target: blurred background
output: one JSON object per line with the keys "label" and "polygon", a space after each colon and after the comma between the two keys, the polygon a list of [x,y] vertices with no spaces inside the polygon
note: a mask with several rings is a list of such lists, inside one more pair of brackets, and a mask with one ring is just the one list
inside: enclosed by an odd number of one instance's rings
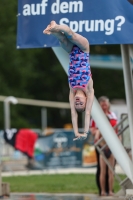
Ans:
{"label": "blurred background", "polygon": [[[52,48],[16,49],[17,24],[17,18],[18,2],[15,0],[10,1],[6,0],[1,0],[0,3],[0,164],[1,170],[5,172],[20,171],[29,169],[33,170],[54,169],[56,174],[58,169],[65,168],[72,168],[66,173],[81,173],[82,170],[76,171],[75,167],[79,168],[81,167],[85,169],[92,168],[91,171],[83,171],[86,173],[95,173],[97,162],[93,136],[89,133],[88,138],[84,141],[79,141],[73,142],[74,135],[71,122],[71,115],[69,107],[63,108],[46,107],[33,105],[21,104],[19,101],[23,99],[31,100],[48,101],[59,103],[69,103],[69,88],[67,75],[57,58]],[[123,73],[121,55],[120,45],[102,45],[91,45],[90,61],[96,99],[102,96],[107,96],[111,104],[111,110],[116,114],[118,121],[123,117],[127,116],[127,109],[125,97],[125,90]],[[130,150],[130,142],[129,129],[127,129],[125,139],[126,143],[122,145]],[[83,127],[83,116],[81,112],[78,119],[79,128]],[[16,185],[22,181],[15,182],[15,190],[12,186],[12,191],[22,191],[22,186],[16,189]],[[124,173],[117,164],[117,173]],[[26,191],[37,190],[26,187]],[[9,104],[4,103],[10,99],[7,98],[11,98]],[[126,117],[125,126],[129,124]],[[44,187],[38,191],[45,192]],[[7,128],[11,130],[4,132],[3,130]],[[93,183],[95,187],[95,177],[93,177]],[[59,192],[62,191],[59,182]],[[86,187],[88,193],[88,187],[85,181]],[[97,193],[97,189],[91,192]],[[63,192],[69,192],[70,188],[65,191]],[[84,192],[83,187],[80,192]],[[13,176],[10,172],[9,176]],[[71,192],[74,192],[73,187]],[[9,179],[4,180],[9,181]]]}

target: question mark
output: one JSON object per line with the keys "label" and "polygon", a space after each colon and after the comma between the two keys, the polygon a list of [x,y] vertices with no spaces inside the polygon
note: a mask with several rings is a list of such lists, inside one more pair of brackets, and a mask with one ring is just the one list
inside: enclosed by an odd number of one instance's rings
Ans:
{"label": "question mark", "polygon": [[125,22],[125,18],[122,16],[118,16],[114,19],[117,21],[120,20],[120,21],[117,25],[117,30],[120,31],[121,31],[121,27]]}

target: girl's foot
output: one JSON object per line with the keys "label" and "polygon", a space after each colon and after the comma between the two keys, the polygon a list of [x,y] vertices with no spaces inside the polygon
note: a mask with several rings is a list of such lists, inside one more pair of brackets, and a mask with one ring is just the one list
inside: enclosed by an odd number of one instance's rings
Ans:
{"label": "girl's foot", "polygon": [[78,133],[79,134],[75,135],[75,139],[74,137],[73,141],[78,140],[85,140],[87,138],[87,134],[86,133],[82,134]]}
{"label": "girl's foot", "polygon": [[57,29],[57,25],[55,21],[51,21],[50,25],[51,27],[51,31],[56,31]]}
{"label": "girl's foot", "polygon": [[50,23],[45,30],[42,32],[45,34],[49,34],[47,35],[51,34],[50,29]]}
{"label": "girl's foot", "polygon": [[56,28],[57,26],[57,25],[55,21],[51,21],[49,25],[47,27],[43,32],[45,34],[50,34],[58,29]]}

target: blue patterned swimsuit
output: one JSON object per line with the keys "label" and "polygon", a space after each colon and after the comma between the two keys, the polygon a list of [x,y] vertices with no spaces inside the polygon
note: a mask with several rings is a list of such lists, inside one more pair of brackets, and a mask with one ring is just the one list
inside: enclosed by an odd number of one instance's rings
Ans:
{"label": "blue patterned swimsuit", "polygon": [[80,88],[85,89],[86,86],[91,77],[91,73],[89,61],[89,53],[86,53],[81,50],[78,46],[74,45],[70,54],[69,55],[70,60],[68,74],[68,81],[71,87],[74,88]]}

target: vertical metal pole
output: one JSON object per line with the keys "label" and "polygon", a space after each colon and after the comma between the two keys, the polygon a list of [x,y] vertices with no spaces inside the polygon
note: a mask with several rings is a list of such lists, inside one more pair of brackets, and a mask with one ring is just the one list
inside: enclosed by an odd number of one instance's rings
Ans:
{"label": "vertical metal pole", "polygon": [[132,161],[133,159],[133,91],[132,76],[132,72],[130,60],[129,50],[129,46],[125,44],[121,45],[122,62],[123,64],[123,72],[124,76],[125,88],[126,97],[128,112],[129,126],[130,134],[131,145],[132,157]]}
{"label": "vertical metal pole", "polygon": [[2,195],[2,182],[1,169],[1,162],[0,164],[0,198]]}
{"label": "vertical metal pole", "polygon": [[9,105],[10,103],[9,102],[5,100],[4,103],[4,127],[5,129],[9,129],[10,127],[10,110]]}
{"label": "vertical metal pole", "polygon": [[[4,113],[5,123],[4,121],[5,124],[4,129],[7,130],[5,129],[10,129],[10,104],[9,106],[10,102],[6,100],[4,102]],[[9,156],[10,152],[9,145],[5,143],[6,147],[6,155]]]}
{"label": "vertical metal pole", "polygon": [[11,96],[7,97],[4,101],[4,113],[5,123],[5,127],[3,128],[7,129],[10,129],[10,103],[15,104],[19,103],[18,102],[18,101],[15,97]]}
{"label": "vertical metal pole", "polygon": [[[5,123],[4,128],[6,129],[10,129],[10,103],[15,104],[19,103],[18,102],[18,101],[15,97],[11,96],[7,97],[4,101],[4,118],[5,122],[3,123]],[[7,155],[9,155],[9,145],[7,145],[6,149],[7,153],[6,151]]]}
{"label": "vertical metal pole", "polygon": [[2,148],[1,137],[0,139],[0,145],[1,149],[0,154],[0,198],[2,195],[2,178],[1,173],[2,167],[2,163],[1,159],[2,155]]}
{"label": "vertical metal pole", "polygon": [[42,126],[42,130],[44,130],[47,126],[47,109],[46,108],[42,108],[41,110],[41,114],[42,118],[41,116]]}
{"label": "vertical metal pole", "polygon": [[129,50],[130,56],[133,62],[133,44],[132,44],[130,45],[129,46]]}

